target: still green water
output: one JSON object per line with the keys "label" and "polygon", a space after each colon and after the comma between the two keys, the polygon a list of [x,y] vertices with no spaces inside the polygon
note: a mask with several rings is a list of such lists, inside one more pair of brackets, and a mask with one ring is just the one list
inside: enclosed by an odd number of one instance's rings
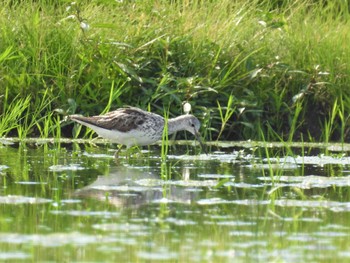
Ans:
{"label": "still green water", "polygon": [[0,261],[9,262],[350,262],[350,159],[345,151],[332,152],[328,149],[306,148],[286,149],[269,145],[269,148],[244,144],[240,146],[227,144],[210,148],[210,155],[198,154],[198,147],[183,145],[172,146],[165,162],[160,159],[160,147],[153,146],[146,150],[132,154],[128,159],[123,155],[117,163],[113,158],[114,150],[111,146],[70,143],[29,143],[3,144],[0,148]]}

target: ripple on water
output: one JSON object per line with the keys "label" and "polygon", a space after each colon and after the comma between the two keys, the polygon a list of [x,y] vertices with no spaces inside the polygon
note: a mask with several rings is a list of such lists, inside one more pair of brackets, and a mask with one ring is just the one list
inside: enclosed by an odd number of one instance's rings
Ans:
{"label": "ripple on water", "polygon": [[19,204],[38,204],[49,203],[53,201],[49,199],[35,197],[31,197],[15,195],[9,195],[5,196],[0,196],[0,204],[10,204],[14,205]]}
{"label": "ripple on water", "polygon": [[196,176],[200,177],[198,178],[203,178],[218,179],[230,179],[234,177],[233,175],[219,174],[200,174]]}
{"label": "ripple on water", "polygon": [[286,239],[288,240],[302,242],[311,242],[316,241],[319,239],[311,234],[313,233],[294,233],[292,234],[287,236]]}
{"label": "ripple on water", "polygon": [[170,218],[166,218],[165,221],[166,222],[179,226],[182,226],[195,225],[198,223],[196,222],[191,220],[181,219],[169,217]]}
{"label": "ripple on water", "polygon": [[298,165],[293,163],[279,162],[281,163],[271,163],[271,161],[269,158],[269,163],[257,163],[244,165],[244,167],[246,167],[252,169],[262,169],[271,170],[269,169],[276,170],[282,169],[285,170],[294,170],[298,168]]}
{"label": "ripple on water", "polygon": [[78,210],[70,210],[66,211],[58,210],[54,210],[50,213],[57,215],[64,215],[75,216],[82,217],[80,216],[97,217],[110,218],[119,217],[121,213],[117,212],[101,211],[96,211]]}
{"label": "ripple on water", "polygon": [[218,183],[218,181],[216,180],[199,180],[201,181],[195,180],[178,180],[174,181],[166,181],[165,184],[178,186],[187,187],[215,187]]}
{"label": "ripple on water", "polygon": [[155,186],[172,185],[176,186],[189,187],[213,187],[217,185],[219,181],[215,180],[169,180],[165,181],[160,179],[139,179],[141,180],[136,180],[135,183],[142,186],[149,186],[147,187]]}
{"label": "ripple on water", "polygon": [[242,236],[249,237],[259,237],[263,236],[263,233],[259,232],[247,231],[230,231],[229,234],[231,236],[235,236],[244,237]]}
{"label": "ripple on water", "polygon": [[278,163],[282,164],[286,163],[303,164],[308,164],[322,166],[326,164],[335,164],[346,165],[350,165],[350,157],[347,157],[343,156],[339,157],[324,155],[321,155],[317,156],[297,156],[295,157],[289,156],[278,158],[274,158],[264,159],[264,161],[266,161]]}
{"label": "ripple on water", "polygon": [[168,159],[173,159],[187,161],[217,161],[221,163],[239,163],[243,161],[247,162],[251,162],[257,159],[255,155],[245,153],[244,151],[233,151],[232,153],[228,153],[215,151],[216,152],[212,152],[208,155],[204,154],[196,155],[168,155]]}
{"label": "ripple on water", "polygon": [[80,245],[78,246],[93,244],[109,243],[113,243],[118,240],[114,237],[109,236],[93,235],[85,234],[78,232],[72,232],[68,233],[64,233],[40,234],[34,234],[30,235],[26,234],[8,233],[0,233],[0,243],[17,244],[26,244],[39,245],[45,247],[58,247],[66,245]]}
{"label": "ripple on water", "polygon": [[153,252],[145,251],[141,251],[137,253],[137,256],[141,259],[146,260],[157,261],[168,260],[177,259],[178,257],[178,253],[169,251],[167,248],[163,247],[158,247],[160,248],[153,249]]}
{"label": "ripple on water", "polygon": [[30,254],[19,251],[13,251],[11,252],[0,252],[0,260],[6,260],[4,261],[13,260],[22,260],[30,258],[31,256]]}
{"label": "ripple on water", "polygon": [[152,201],[152,203],[165,204],[176,203],[176,201],[174,200],[172,200],[168,198],[162,197],[164,198],[157,199]]}
{"label": "ripple on water", "polygon": [[[350,211],[350,202],[340,202],[324,200],[305,200],[283,199],[278,199],[273,201],[274,205],[284,207],[300,207],[305,209],[320,208],[320,207],[329,209],[334,212],[346,212]],[[202,205],[212,205],[229,204],[244,205],[248,206],[265,205],[271,204],[272,200],[254,200],[250,199],[234,200],[227,200],[219,198],[210,198],[208,199],[201,199],[197,201],[197,204]]]}
{"label": "ripple on water", "polygon": [[225,182],[223,185],[226,187],[230,186],[233,187],[248,189],[251,188],[262,188],[267,186],[263,184],[253,184],[242,182],[236,183],[232,181],[228,181],[230,182]]}
{"label": "ripple on water", "polygon": [[208,199],[202,199],[197,201],[198,204],[203,205],[209,205],[228,204],[247,205],[264,205],[269,204],[272,202],[269,200],[254,200],[250,199],[236,200],[227,200],[220,198],[210,198]]}
{"label": "ripple on water", "polygon": [[100,185],[96,186],[92,186],[91,189],[101,190],[106,191],[110,191],[127,192],[131,191],[132,192],[143,192],[152,190],[155,191],[159,191],[163,190],[159,187],[152,187],[138,186],[120,185]]}
{"label": "ripple on water", "polygon": [[106,154],[96,153],[92,153],[84,152],[83,155],[89,157],[99,159],[104,158],[113,159],[114,157],[114,155]]}
{"label": "ripple on water", "polygon": [[96,224],[92,225],[93,228],[99,230],[110,232],[110,231],[117,232],[137,232],[141,231],[143,232],[149,229],[149,227],[145,225],[140,224],[122,223],[107,223],[103,224]]}
{"label": "ripple on water", "polygon": [[298,218],[290,217],[282,217],[281,220],[283,220],[285,222],[312,222],[317,223],[322,222],[324,221],[320,218],[314,217],[302,217]]}
{"label": "ripple on water", "polygon": [[340,251],[338,252],[338,256],[341,258],[349,258],[350,260],[350,251],[344,250],[346,251]]}
{"label": "ripple on water", "polygon": [[350,228],[350,227],[345,226],[336,224],[327,224],[329,225],[321,226],[320,229],[327,230],[336,230],[340,231],[349,230]]}
{"label": "ripple on water", "polygon": [[249,226],[256,225],[256,222],[237,221],[233,220],[231,221],[219,221],[217,222],[207,221],[206,224],[214,224],[222,226]]}
{"label": "ripple on water", "polygon": [[126,250],[124,249],[126,248],[119,246],[112,246],[108,245],[104,245],[100,247],[99,246],[98,251],[100,251],[106,253],[120,253]]}
{"label": "ripple on water", "polygon": [[311,176],[287,176],[265,177],[258,177],[259,180],[263,181],[272,182],[272,181],[276,183],[281,182],[283,182],[288,183],[282,186],[288,186],[288,184],[292,184],[289,186],[293,186],[298,187],[303,189],[316,188],[325,188],[333,186],[342,187],[350,186],[350,176],[332,177],[319,176],[313,175],[309,175]]}
{"label": "ripple on water", "polygon": [[27,181],[18,181],[16,182],[15,183],[15,184],[26,185],[46,185],[47,183],[48,182],[43,182]]}
{"label": "ripple on water", "polygon": [[84,170],[85,168],[80,165],[82,164],[71,164],[67,165],[53,165],[49,167],[49,170],[55,172],[72,171]]}
{"label": "ripple on water", "polygon": [[211,198],[207,199],[202,199],[197,201],[198,204],[203,205],[212,205],[223,204],[230,203],[229,201],[221,198]]}

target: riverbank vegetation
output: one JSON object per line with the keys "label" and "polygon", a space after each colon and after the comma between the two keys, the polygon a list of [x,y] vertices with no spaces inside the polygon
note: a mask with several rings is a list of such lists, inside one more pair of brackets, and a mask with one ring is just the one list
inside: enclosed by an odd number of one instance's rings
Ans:
{"label": "riverbank vegetation", "polygon": [[248,139],[274,141],[332,141],[349,142],[350,136],[349,120],[350,112],[350,13],[346,1],[323,1],[301,0],[292,1],[264,0],[233,0],[211,1],[163,0],[131,1],[99,0],[70,2],[45,0],[31,1],[5,1],[0,8],[0,96],[0,136],[39,137],[84,137],[92,135],[83,129],[73,129],[73,124],[63,121],[65,114],[80,113],[86,115],[95,115],[127,105],[137,106],[164,115],[164,109],[170,109],[169,118],[182,113],[182,102],[191,102],[193,112],[203,123],[202,135],[207,140],[244,140]]}

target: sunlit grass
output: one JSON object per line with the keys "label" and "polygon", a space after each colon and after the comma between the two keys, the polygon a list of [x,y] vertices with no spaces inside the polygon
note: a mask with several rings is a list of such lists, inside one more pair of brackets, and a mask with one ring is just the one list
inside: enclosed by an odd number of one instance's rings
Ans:
{"label": "sunlit grass", "polygon": [[349,99],[349,64],[350,54],[349,11],[343,1],[335,1],[324,4],[310,0],[286,1],[233,1],[229,0],[204,2],[198,1],[82,1],[74,4],[64,1],[47,1],[14,2],[6,0],[0,8],[0,36],[4,43],[0,47],[0,90],[1,116],[5,116],[17,105],[16,98],[24,99],[30,96],[31,100],[26,110],[16,112],[23,123],[5,127],[2,136],[10,134],[22,137],[31,136],[63,136],[91,138],[94,133],[74,130],[71,126],[63,126],[61,133],[57,129],[57,114],[53,114],[54,108],[69,113],[74,100],[74,112],[91,116],[103,113],[125,105],[137,106],[163,114],[163,105],[172,105],[170,115],[181,114],[181,103],[188,100],[192,105],[193,113],[202,120],[204,140],[240,140],[244,139],[288,141],[304,139],[310,141],[348,141],[350,133],[348,128],[350,112]]}
{"label": "sunlit grass", "polygon": [[15,97],[15,100],[6,107],[4,111],[0,120],[0,136],[5,136],[11,131],[14,129],[21,129],[21,126],[19,121],[23,118],[22,115],[26,113],[24,113],[29,107],[31,98],[28,96],[24,98],[21,98]]}

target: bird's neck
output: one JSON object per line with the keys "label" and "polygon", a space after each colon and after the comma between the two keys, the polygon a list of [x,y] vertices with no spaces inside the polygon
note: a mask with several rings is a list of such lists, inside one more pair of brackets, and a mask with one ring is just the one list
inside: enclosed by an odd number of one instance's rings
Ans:
{"label": "bird's neck", "polygon": [[168,133],[169,135],[174,133],[178,131],[185,130],[185,123],[186,115],[182,115],[175,118],[168,119]]}

